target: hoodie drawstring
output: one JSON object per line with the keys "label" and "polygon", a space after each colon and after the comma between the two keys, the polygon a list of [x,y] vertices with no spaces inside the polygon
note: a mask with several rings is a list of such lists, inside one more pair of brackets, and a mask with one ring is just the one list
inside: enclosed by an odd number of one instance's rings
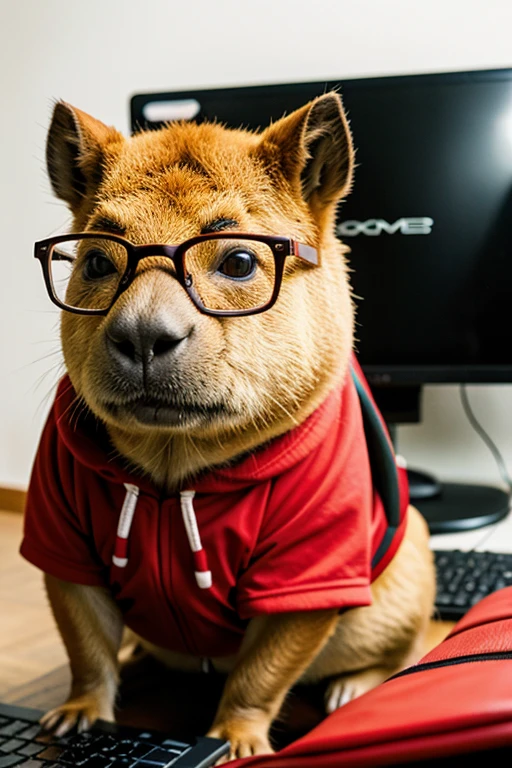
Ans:
{"label": "hoodie drawstring", "polygon": [[189,544],[193,554],[195,569],[195,576],[198,586],[202,589],[207,589],[212,587],[212,574],[208,566],[207,556],[205,551],[202,546],[195,513],[192,501],[195,495],[194,490],[189,490],[180,492],[180,501],[183,520]]}
{"label": "hoodie drawstring", "polygon": [[[212,585],[212,574],[208,566],[207,555],[202,545],[195,513],[193,506],[193,499],[196,493],[192,490],[180,491],[180,501],[182,516],[190,548],[193,554],[196,582],[201,589],[209,589]],[[128,541],[140,490],[136,485],[125,484],[126,493],[119,519],[112,563],[119,568],[125,568],[128,562]]]}
{"label": "hoodie drawstring", "polygon": [[128,551],[128,539],[138,499],[139,489],[136,485],[125,484],[126,493],[119,519],[114,552],[112,559],[114,565],[121,568],[127,567],[128,559],[127,555]]}

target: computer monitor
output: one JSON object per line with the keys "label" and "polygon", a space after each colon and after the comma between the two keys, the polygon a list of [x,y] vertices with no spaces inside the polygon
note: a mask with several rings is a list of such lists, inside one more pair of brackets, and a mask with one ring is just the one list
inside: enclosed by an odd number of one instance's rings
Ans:
{"label": "computer monitor", "polygon": [[[420,393],[423,383],[512,383],[512,69],[434,74],[139,94],[131,97],[131,129],[161,126],[165,121],[178,119],[205,120],[216,119],[230,127],[260,128],[328,90],[337,89],[344,100],[354,138],[357,165],[352,193],[338,210],[337,233],[351,248],[352,281],[357,301],[357,354],[388,425],[420,419]],[[499,519],[508,512],[508,496],[495,487],[424,483],[425,477],[411,473],[413,497],[435,532],[476,527]]]}

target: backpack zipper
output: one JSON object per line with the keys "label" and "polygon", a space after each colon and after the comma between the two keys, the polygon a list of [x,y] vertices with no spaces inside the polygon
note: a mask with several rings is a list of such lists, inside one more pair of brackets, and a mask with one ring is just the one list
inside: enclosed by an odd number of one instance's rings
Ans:
{"label": "backpack zipper", "polygon": [[444,667],[453,666],[466,663],[512,659],[512,651],[503,651],[501,652],[492,652],[468,655],[461,656],[447,659],[419,664],[413,667],[408,668],[390,677],[386,682],[405,676],[416,673]]}

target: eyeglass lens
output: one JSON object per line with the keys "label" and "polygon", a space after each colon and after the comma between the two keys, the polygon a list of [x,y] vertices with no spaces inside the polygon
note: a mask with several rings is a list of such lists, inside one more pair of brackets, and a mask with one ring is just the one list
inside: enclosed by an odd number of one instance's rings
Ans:
{"label": "eyeglass lens", "polygon": [[106,309],[110,306],[128,262],[128,251],[122,244],[98,237],[99,238],[70,240],[55,245],[52,251],[50,261],[50,275],[53,288],[60,301],[73,308],[92,309]]}
{"label": "eyeglass lens", "polygon": [[275,262],[272,250],[267,244],[258,241],[246,240],[219,239],[201,242],[187,249],[184,259],[184,269],[192,288],[206,309],[221,311],[256,309],[268,303],[272,297],[275,281]]}

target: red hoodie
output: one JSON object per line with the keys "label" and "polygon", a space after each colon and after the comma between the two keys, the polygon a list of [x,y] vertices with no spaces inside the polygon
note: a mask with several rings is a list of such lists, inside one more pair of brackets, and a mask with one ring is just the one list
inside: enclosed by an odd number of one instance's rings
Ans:
{"label": "red hoodie", "polygon": [[[405,471],[396,467],[387,435],[355,360],[352,373],[303,424],[235,464],[202,474],[182,494],[167,495],[154,486],[147,477],[138,476],[117,458],[103,426],[88,412],[74,412],[75,393],[67,376],[61,382],[38,447],[28,493],[22,555],[41,570],[58,578],[79,584],[109,587],[124,616],[126,625],[154,644],[178,652],[214,658],[237,652],[249,618],[262,614],[370,605],[370,583],[392,558],[403,536],[408,499]],[[380,477],[378,494],[372,483],[372,468]]]}

